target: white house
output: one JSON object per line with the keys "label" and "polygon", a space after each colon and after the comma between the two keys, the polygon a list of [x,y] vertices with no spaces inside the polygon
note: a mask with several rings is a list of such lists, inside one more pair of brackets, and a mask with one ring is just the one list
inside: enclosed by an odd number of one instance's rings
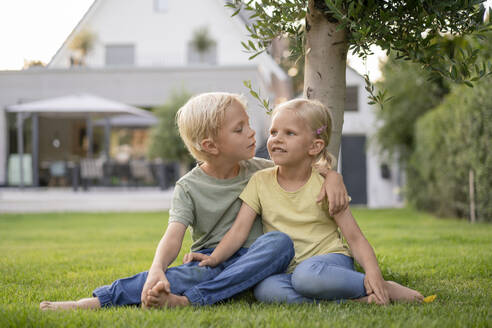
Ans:
{"label": "white house", "polygon": [[[171,68],[179,70],[196,69],[221,69],[231,67],[247,67],[254,68],[258,75],[253,81],[264,97],[274,99],[279,97],[288,98],[290,94],[288,75],[267,54],[263,54],[249,61],[250,54],[244,52],[240,41],[247,41],[246,20],[242,14],[231,17],[233,11],[225,6],[226,0],[96,0],[48,64],[49,69],[69,69],[77,57],[77,53],[70,49],[73,39],[82,33],[90,33],[94,39],[93,47],[84,60],[86,66],[92,69],[113,69],[124,68],[139,69]],[[201,52],[197,48],[195,40],[198,32],[204,32],[212,42],[206,50]],[[263,131],[265,118],[256,113],[253,118],[253,125]],[[189,88],[188,83],[180,83],[178,78],[174,83],[174,88]],[[217,86],[214,82],[200,81],[200,85]],[[210,74],[210,79],[214,78],[215,74]],[[260,133],[260,139],[266,137]]]}
{"label": "white house", "polygon": [[[292,97],[289,78],[269,55],[263,54],[250,61],[239,42],[247,40],[246,19],[240,15],[231,17],[232,10],[224,6],[227,1],[221,0],[96,0],[54,56],[46,69],[34,69],[0,72],[0,127],[5,118],[2,109],[13,104],[76,93],[90,93],[139,107],[152,107],[164,103],[172,91],[183,88],[192,93],[211,91],[225,91],[243,93],[249,98],[250,115],[260,143],[265,141],[268,119],[256,101],[249,96],[242,82],[249,79],[261,95],[272,100]],[[395,192],[399,185],[397,168],[384,166],[372,148],[364,146],[375,128],[373,109],[369,107],[362,77],[349,67],[347,73],[347,106],[343,133],[341,163],[340,167],[354,202],[374,207],[396,206],[401,202]],[[6,185],[6,157],[14,151],[7,149],[2,151],[2,145],[8,145],[7,130],[14,136],[12,123],[8,128],[0,132],[0,185]],[[93,47],[84,58],[71,48],[74,39],[83,34],[93,35]],[[200,49],[197,33],[206,31],[205,39],[209,39],[208,46]],[[76,66],[82,59],[85,66]]]}
{"label": "white house", "polygon": [[365,83],[364,78],[353,69],[347,68],[346,74],[347,96],[341,145],[341,153],[339,167],[350,194],[355,203],[364,204],[371,208],[400,206],[403,202],[399,191],[402,185],[400,167],[394,163],[389,163],[382,159],[377,150],[377,146],[372,138],[377,126],[375,111],[380,110],[368,104],[368,95],[364,87]]}

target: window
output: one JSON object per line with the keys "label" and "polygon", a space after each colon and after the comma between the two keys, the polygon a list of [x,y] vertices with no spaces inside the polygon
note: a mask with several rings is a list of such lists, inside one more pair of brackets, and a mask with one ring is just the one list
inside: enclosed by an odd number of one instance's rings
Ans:
{"label": "window", "polygon": [[168,10],[168,0],[154,0],[154,11],[159,12],[164,12]]}
{"label": "window", "polygon": [[135,63],[135,45],[106,45],[106,49],[105,60],[106,66],[133,66]]}
{"label": "window", "polygon": [[358,87],[356,86],[348,86],[346,89],[345,110],[346,111],[358,111]]}
{"label": "window", "polygon": [[217,47],[216,43],[209,45],[206,50],[199,51],[195,43],[191,41],[188,45],[188,51],[187,58],[189,64],[202,64],[217,65]]}

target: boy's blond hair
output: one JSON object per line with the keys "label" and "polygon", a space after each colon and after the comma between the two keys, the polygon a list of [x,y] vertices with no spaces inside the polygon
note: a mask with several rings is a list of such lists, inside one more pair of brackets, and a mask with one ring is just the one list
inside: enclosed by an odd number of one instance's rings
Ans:
{"label": "boy's blond hair", "polygon": [[180,135],[190,153],[198,161],[204,161],[208,160],[208,154],[201,149],[201,142],[205,139],[210,137],[213,141],[217,136],[218,132],[222,125],[227,108],[236,100],[246,111],[246,101],[241,95],[222,92],[213,92],[200,94],[191,98],[184,106],[179,109],[176,116],[176,120],[179,130]]}
{"label": "boy's blond hair", "polygon": [[332,129],[332,118],[330,110],[320,102],[316,100],[302,99],[294,99],[277,106],[272,113],[274,116],[277,111],[288,109],[294,111],[307,125],[313,133],[315,137],[324,141],[325,147],[316,157],[314,166],[318,168],[323,168],[330,169],[335,165],[336,161],[334,157],[329,152],[327,147],[328,147],[330,141]]}

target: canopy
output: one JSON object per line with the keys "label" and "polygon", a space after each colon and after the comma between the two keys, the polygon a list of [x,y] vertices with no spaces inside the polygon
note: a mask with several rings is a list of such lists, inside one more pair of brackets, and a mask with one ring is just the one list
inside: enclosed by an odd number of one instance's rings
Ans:
{"label": "canopy", "polygon": [[156,120],[154,115],[142,109],[125,104],[88,94],[77,94],[67,96],[48,99],[15,105],[7,106],[6,112],[17,113],[17,127],[18,155],[20,159],[18,163],[20,175],[19,176],[19,185],[23,187],[26,181],[24,174],[24,166],[28,167],[30,165],[24,165],[23,128],[23,121],[27,115],[23,114],[30,114],[32,123],[32,163],[33,183],[35,187],[39,185],[38,167],[39,145],[38,116],[66,118],[81,118],[87,120],[86,126],[88,139],[88,147],[87,156],[92,158],[93,152],[93,143],[92,118],[105,117],[104,146],[105,157],[109,158],[109,148],[110,124],[108,116],[121,115],[126,115],[151,120]]}
{"label": "canopy", "polygon": [[[158,119],[150,113],[149,114],[153,116],[143,117],[145,116],[125,115],[113,116],[110,118],[108,118],[109,125],[113,127],[132,128],[144,128],[152,126],[158,124]],[[102,120],[98,120],[93,124],[96,126],[103,126],[107,123],[105,119],[100,119]]]}
{"label": "canopy", "polygon": [[39,113],[41,116],[79,118],[86,118],[89,114],[92,116],[101,116],[114,115],[129,114],[146,117],[153,117],[153,115],[142,109],[111,100],[88,94],[77,94],[53,98],[10,106],[6,108],[7,112],[20,113]]}

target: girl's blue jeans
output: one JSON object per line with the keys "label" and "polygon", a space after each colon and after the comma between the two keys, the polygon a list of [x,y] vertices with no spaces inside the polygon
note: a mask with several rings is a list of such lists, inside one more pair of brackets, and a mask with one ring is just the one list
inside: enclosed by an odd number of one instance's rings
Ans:
{"label": "girl's blue jeans", "polygon": [[331,253],[312,257],[300,263],[291,274],[284,273],[270,276],[261,282],[256,286],[254,291],[256,299],[262,302],[271,303],[277,302],[294,303],[309,303],[318,300],[336,300],[355,299],[360,298],[366,295],[364,284],[364,279],[365,275],[354,270],[354,263],[352,258],[342,254]]}
{"label": "girl's blue jeans", "polygon": [[[210,305],[230,297],[252,287],[267,277],[285,271],[294,255],[294,250],[292,241],[286,234],[276,231],[267,233],[261,236],[248,248],[241,248],[230,258],[215,268],[198,266],[198,262],[193,262],[174,267],[168,268],[165,273],[170,285],[172,294],[185,295],[192,305]],[[98,298],[102,307],[133,305],[139,305],[141,301],[141,293],[149,272],[142,272],[131,277],[116,280],[110,285],[100,287],[94,290],[93,296]],[[209,255],[213,252],[213,248],[200,250],[200,252]]]}

